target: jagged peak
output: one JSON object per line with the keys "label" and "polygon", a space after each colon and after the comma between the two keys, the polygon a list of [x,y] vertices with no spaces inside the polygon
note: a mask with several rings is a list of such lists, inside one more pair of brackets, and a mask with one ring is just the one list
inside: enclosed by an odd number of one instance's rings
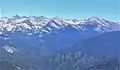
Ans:
{"label": "jagged peak", "polygon": [[92,17],[90,17],[86,20],[89,21],[94,22],[98,22],[102,20],[102,19],[94,16]]}

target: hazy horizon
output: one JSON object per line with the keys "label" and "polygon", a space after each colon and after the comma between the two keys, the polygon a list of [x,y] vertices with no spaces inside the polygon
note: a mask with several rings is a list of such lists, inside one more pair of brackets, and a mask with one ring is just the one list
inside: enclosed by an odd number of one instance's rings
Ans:
{"label": "hazy horizon", "polygon": [[18,1],[14,0],[0,0],[0,8],[1,14],[0,16],[3,17],[9,17],[17,15],[24,16],[32,16],[30,15],[36,16],[40,16],[51,17],[49,18],[57,16],[61,18],[74,19],[84,19],[89,17],[93,17],[93,16],[106,19],[112,21],[120,21],[120,4],[119,0],[90,0],[92,1],[86,0],[56,0],[58,1],[54,0],[49,0],[51,1],[46,0],[42,1],[44,0],[16,0]]}

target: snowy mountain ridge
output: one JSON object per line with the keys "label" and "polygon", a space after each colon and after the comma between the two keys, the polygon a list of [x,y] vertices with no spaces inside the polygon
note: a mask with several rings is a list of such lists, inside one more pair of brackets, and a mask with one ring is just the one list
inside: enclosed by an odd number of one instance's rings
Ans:
{"label": "snowy mountain ridge", "polygon": [[69,26],[71,26],[71,27],[79,30],[79,31],[83,30],[83,32],[86,28],[84,27],[89,25],[93,26],[93,25],[98,27],[94,28],[96,29],[94,30],[99,32],[99,30],[101,30],[103,28],[107,28],[108,31],[114,30],[117,31],[115,30],[120,30],[120,24],[118,23],[112,22],[102,19],[100,19],[96,17],[91,17],[87,19],[83,20],[71,19],[62,19],[57,17],[51,18],[47,18],[43,16],[38,17],[34,16],[27,17],[23,16],[24,17],[20,16],[17,15],[10,18],[4,17],[3,16],[0,20],[0,32],[5,30],[14,32],[15,31],[25,31],[34,30],[36,33],[40,31],[41,32],[48,33],[54,30],[63,29]]}

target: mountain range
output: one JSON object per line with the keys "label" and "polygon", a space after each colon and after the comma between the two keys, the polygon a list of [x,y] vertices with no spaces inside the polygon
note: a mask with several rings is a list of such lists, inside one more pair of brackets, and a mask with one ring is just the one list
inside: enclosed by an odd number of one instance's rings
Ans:
{"label": "mountain range", "polygon": [[[33,48],[39,51],[41,50],[42,52],[40,53],[45,54],[47,50],[48,53],[53,53],[60,50],[68,48],[73,45],[80,40],[96,36],[100,34],[101,34],[114,31],[120,31],[120,25],[117,21],[116,23],[114,22],[108,21],[104,19],[100,19],[96,17],[91,17],[87,19],[82,20],[72,19],[62,19],[57,17],[51,18],[47,18],[43,16],[35,17],[37,16],[24,17],[26,16],[19,16],[17,15],[10,18],[4,17],[3,16],[0,20],[0,40],[1,44],[8,43],[5,45],[10,45],[17,46],[17,50],[18,49],[23,51],[21,52],[26,51],[24,52],[28,51]],[[29,50],[23,50],[25,49],[25,48]],[[29,49],[28,48],[29,46]]]}
{"label": "mountain range", "polygon": [[[4,17],[0,18],[0,55],[1,55],[0,59],[0,63],[2,67],[2,70],[9,70],[4,66],[8,66],[9,69],[14,70],[12,69],[19,70],[97,70],[96,66],[103,64],[110,61],[109,59],[103,62],[104,61],[100,61],[102,56],[106,59],[109,57],[119,57],[120,44],[119,43],[120,39],[119,34],[120,36],[120,22],[114,22],[103,19],[96,17],[91,17],[83,20],[71,19],[64,19],[57,17],[49,18],[42,16],[28,16],[30,17],[25,16],[21,16],[15,15],[17,16],[9,17]],[[102,66],[103,70],[110,70],[110,68],[108,67],[103,67]],[[112,69],[116,70],[119,70],[119,66],[115,69],[117,67],[113,66]],[[82,54],[78,54],[78,52],[82,52]],[[80,60],[79,64],[77,62]],[[77,65],[74,67],[75,63]]]}

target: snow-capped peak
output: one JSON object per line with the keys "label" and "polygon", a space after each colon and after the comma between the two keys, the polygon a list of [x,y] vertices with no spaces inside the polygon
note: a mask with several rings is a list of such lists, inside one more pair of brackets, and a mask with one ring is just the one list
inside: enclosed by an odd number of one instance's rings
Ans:
{"label": "snow-capped peak", "polygon": [[107,20],[96,17],[92,17],[88,18],[86,21],[85,19],[85,24],[87,22],[91,22],[93,24],[97,24],[103,26],[108,26],[114,23],[114,22],[107,21]]}
{"label": "snow-capped peak", "polygon": [[101,20],[97,17],[92,17],[88,18],[88,21],[96,21]]}

